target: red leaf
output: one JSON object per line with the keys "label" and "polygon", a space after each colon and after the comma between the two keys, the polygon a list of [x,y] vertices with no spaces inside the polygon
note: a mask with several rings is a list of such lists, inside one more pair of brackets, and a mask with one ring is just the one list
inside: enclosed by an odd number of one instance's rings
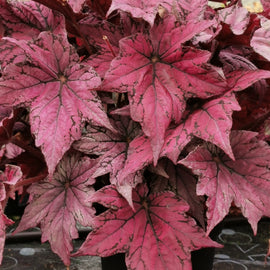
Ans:
{"label": "red leaf", "polygon": [[139,34],[120,40],[120,55],[112,61],[110,69],[106,75],[102,89],[109,91],[129,92],[131,116],[133,120],[141,123],[144,133],[150,138],[154,157],[154,162],[156,163],[164,141],[165,132],[171,121],[179,122],[185,109],[185,100],[191,97],[207,98],[221,93],[225,90],[226,84],[221,70],[209,64],[210,53],[207,51],[199,50],[189,47],[182,46],[182,43],[190,39],[195,35],[209,26],[209,24],[201,22],[196,24],[192,23],[184,27],[175,27],[175,22],[173,18],[166,18],[158,25],[153,27],[148,35]]}
{"label": "red leaf", "polygon": [[205,236],[203,230],[196,226],[196,222],[184,213],[188,210],[189,206],[172,192],[166,192],[158,194],[151,194],[147,196],[148,189],[143,185],[139,185],[137,189],[133,192],[133,202],[135,210],[134,212],[123,198],[119,195],[114,186],[106,186],[93,195],[92,200],[102,204],[110,209],[98,216],[94,220],[94,229],[89,235],[75,256],[86,255],[90,255],[107,256],[122,252],[126,252],[126,262],[128,269],[144,270],[149,269],[162,269],[175,270],[176,264],[179,269],[191,269],[190,252],[199,248],[213,246],[219,247],[219,245]]}
{"label": "red leaf", "polygon": [[207,204],[208,208],[208,233],[227,215],[232,202],[242,210],[243,215],[247,218],[253,229],[256,234],[257,227],[257,223],[262,216],[270,216],[270,209],[269,196],[270,188],[270,171],[269,167],[270,157],[270,147],[263,141],[256,140],[256,133],[247,131],[232,131],[231,136],[231,143],[233,152],[235,157],[235,162],[219,150],[206,145],[198,147],[179,163],[189,167],[195,174],[199,176],[199,182],[197,188],[197,194],[208,196]]}
{"label": "red leaf", "polygon": [[0,82],[0,94],[4,101],[10,105],[30,106],[30,117],[31,129],[36,137],[36,145],[40,146],[44,155],[48,166],[49,174],[52,174],[57,164],[64,154],[70,147],[73,141],[80,138],[84,119],[88,120],[100,125],[112,128],[95,91],[89,91],[100,85],[100,79],[92,68],[78,63],[78,56],[73,48],[63,36],[57,36],[48,32],[42,32],[39,37],[35,42],[30,42],[11,40],[16,44],[20,46],[32,58],[32,63],[28,63],[13,65],[9,65]]}
{"label": "red leaf", "polygon": [[47,178],[38,183],[32,184],[28,190],[30,194],[30,202],[26,208],[20,223],[15,233],[40,225],[42,233],[42,242],[49,241],[54,252],[58,254],[66,265],[70,265],[70,253],[73,249],[72,244],[72,239],[78,238],[78,234],[76,226],[76,221],[85,226],[90,226],[94,212],[88,199],[94,191],[93,185],[95,180],[92,176],[94,171],[96,162],[86,157],[82,157],[77,154],[71,154],[65,156],[58,166],[51,180]]}

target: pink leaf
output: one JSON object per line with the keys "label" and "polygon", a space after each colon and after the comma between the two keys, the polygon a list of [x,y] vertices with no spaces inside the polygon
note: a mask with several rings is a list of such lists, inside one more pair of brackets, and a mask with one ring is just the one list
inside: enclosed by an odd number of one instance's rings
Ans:
{"label": "pink leaf", "polygon": [[12,143],[9,143],[4,146],[5,153],[5,157],[9,158],[7,159],[12,159],[20,155],[22,153],[26,151],[24,150],[18,146]]}
{"label": "pink leaf", "polygon": [[76,221],[85,226],[90,226],[94,212],[88,199],[94,191],[93,185],[95,180],[92,176],[96,162],[86,157],[82,157],[77,154],[71,154],[65,156],[58,166],[51,180],[47,178],[38,183],[32,184],[28,190],[30,194],[31,199],[29,204],[26,208],[20,223],[15,233],[40,225],[42,232],[42,242],[49,241],[54,252],[58,254],[66,265],[70,265],[70,253],[73,249],[72,244],[72,239],[78,238],[78,234],[76,226]]}
{"label": "pink leaf", "polygon": [[195,136],[215,144],[223,150],[233,159],[234,157],[231,149],[229,137],[232,124],[232,112],[241,109],[233,93],[214,99],[207,102],[188,116],[185,121],[178,126],[171,130],[168,130],[164,145],[160,156],[165,156],[172,160],[175,164],[181,152],[184,148],[191,140]]}
{"label": "pink leaf", "polygon": [[221,148],[228,156],[234,159],[234,155],[231,148],[229,135],[232,127],[232,115],[233,111],[237,111],[242,110],[238,103],[236,99],[234,94],[229,94],[229,95],[214,99],[204,104],[201,109],[197,110],[191,115],[187,121],[188,123],[190,132],[197,137],[214,144]]}
{"label": "pink leaf", "polygon": [[225,23],[229,25],[232,31],[235,35],[239,35],[243,34],[247,27],[249,22],[249,13],[247,9],[243,7],[236,5],[229,6],[231,7],[220,9],[218,12],[220,20]]}
{"label": "pink leaf", "polygon": [[262,79],[265,79],[270,78],[270,71],[266,70],[263,70],[257,69],[255,70],[236,70],[231,72],[226,75],[228,84],[230,88],[230,91],[235,91],[235,92],[244,90],[245,89]]}
{"label": "pink leaf", "polygon": [[[2,21],[5,31],[5,36],[13,37],[13,38],[25,40],[31,40],[37,37],[43,31],[50,31],[56,34],[66,34],[64,18],[59,12],[55,12],[44,6],[40,4],[33,1],[10,1],[0,0],[0,20]],[[10,43],[6,40],[0,40],[0,48],[1,68],[3,68],[12,61],[14,63],[25,61],[26,57],[22,49],[12,43]]]}
{"label": "pink leaf", "polygon": [[[248,58],[248,57],[251,53],[251,48],[232,46],[228,48],[221,51],[219,55],[220,59],[223,64],[223,69],[225,74],[228,74],[233,71],[238,70],[258,70],[258,69]],[[254,87],[256,92],[259,94],[260,98],[263,98],[267,91],[268,86],[265,80],[260,79],[259,81],[255,82]]]}
{"label": "pink leaf", "polygon": [[135,33],[140,32],[144,29],[144,24],[141,22],[136,24],[131,20],[130,16],[126,14],[120,13],[121,16],[120,25],[116,25],[111,23],[106,20],[103,20],[96,16],[96,14],[91,13],[86,17],[79,21],[80,32],[81,32],[92,46],[94,46],[97,52],[91,55],[87,58],[86,63],[90,65],[95,68],[99,75],[103,78],[105,74],[108,70],[111,62],[115,56],[119,54],[119,40],[125,37]]}
{"label": "pink leaf", "polygon": [[79,139],[81,135],[81,130],[84,120],[88,120],[100,125],[112,128],[95,91],[89,91],[100,85],[100,79],[93,69],[89,66],[78,63],[79,58],[74,49],[68,42],[64,36],[57,36],[48,32],[43,32],[35,42],[18,41],[11,39],[14,43],[20,46],[32,58],[32,63],[22,63],[15,65],[9,65],[0,82],[0,96],[10,105],[30,106],[30,115],[31,129],[36,137],[36,145],[40,146],[45,157],[49,170],[49,174],[52,174],[57,164],[65,153],[70,147],[73,141]]}
{"label": "pink leaf", "polygon": [[270,4],[268,0],[260,0],[260,1],[263,6],[264,11],[269,11],[270,7]]}
{"label": "pink leaf", "polygon": [[0,18],[5,28],[6,36],[12,37],[17,39],[30,40],[39,35],[43,31],[51,31],[56,34],[65,34],[65,25],[63,16],[60,13],[52,11],[52,10],[36,2],[32,1],[12,1],[0,0]]}
{"label": "pink leaf", "polygon": [[207,0],[192,0],[194,1],[187,0],[183,1],[165,0],[159,0],[139,1],[117,0],[112,0],[111,6],[107,13],[107,17],[111,14],[116,10],[121,10],[131,14],[134,18],[141,18],[148,22],[152,28],[153,27],[155,18],[158,13],[162,18],[164,13],[170,13],[174,15],[180,22],[184,24],[188,21],[198,21],[202,20],[204,12],[207,7]]}
{"label": "pink leaf", "polygon": [[179,163],[189,167],[195,174],[199,176],[199,182],[197,188],[197,195],[208,195],[207,203],[208,209],[207,215],[208,219],[208,234],[227,214],[233,201],[237,207],[241,208],[243,215],[247,218],[253,229],[256,234],[257,227],[257,223],[262,216],[270,216],[269,194],[270,190],[270,171],[269,167],[270,157],[270,148],[266,142],[258,140],[254,137],[258,134],[248,131],[231,131],[231,143],[235,158],[234,161],[217,149],[206,145],[198,147]]}
{"label": "pink leaf", "polygon": [[175,22],[173,18],[166,18],[158,25],[153,27],[148,35],[139,34],[120,40],[120,55],[112,61],[110,69],[105,76],[105,81],[101,88],[108,91],[129,92],[129,96],[131,116],[133,120],[141,123],[144,132],[146,136],[150,137],[154,158],[155,165],[158,159],[164,140],[165,132],[171,121],[179,122],[185,109],[185,100],[191,97],[196,97],[205,98],[222,93],[225,89],[226,83],[221,70],[209,64],[210,53],[207,51],[199,50],[189,47],[182,46],[182,43],[190,39],[196,34],[208,27],[208,25],[203,23],[193,24],[183,27],[175,27]]}
{"label": "pink leaf", "polygon": [[161,153],[161,157],[166,157],[168,158],[176,164],[179,156],[182,151],[186,145],[190,142],[193,137],[190,130],[188,126],[186,126],[186,122],[182,122],[179,126],[168,129],[165,135],[165,139],[163,147]]}
{"label": "pink leaf", "polygon": [[116,10],[121,10],[132,14],[133,17],[137,18],[141,18],[148,22],[151,26],[153,26],[156,15],[160,6],[163,6],[170,9],[174,2],[173,0],[166,1],[164,0],[159,0],[139,1],[117,0],[112,0],[112,3],[107,13],[107,17]]}
{"label": "pink leaf", "polygon": [[257,29],[254,33],[250,41],[250,44],[254,51],[261,55],[269,61],[270,59],[270,46],[269,42],[270,34],[270,20],[269,20],[265,18],[261,18],[261,24],[262,24],[261,28]]}
{"label": "pink leaf", "polygon": [[178,265],[178,269],[191,269],[190,252],[199,248],[219,245],[205,236],[203,230],[196,226],[196,222],[184,213],[188,210],[189,206],[172,192],[165,192],[158,194],[151,194],[147,196],[148,189],[144,185],[140,185],[133,193],[134,212],[122,197],[117,192],[114,186],[106,186],[93,195],[92,200],[102,204],[110,209],[95,218],[94,223],[94,229],[89,235],[75,256],[87,255],[109,256],[121,252],[126,252],[126,262],[128,269],[144,270],[149,269],[161,269],[175,270],[175,266]]}

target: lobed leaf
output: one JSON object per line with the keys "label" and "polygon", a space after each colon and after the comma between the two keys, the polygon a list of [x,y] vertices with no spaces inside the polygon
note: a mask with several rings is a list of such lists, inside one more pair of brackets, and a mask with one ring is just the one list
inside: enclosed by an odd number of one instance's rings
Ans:
{"label": "lobed leaf", "polygon": [[198,175],[199,181],[197,188],[197,195],[208,195],[207,203],[208,209],[207,215],[208,219],[208,225],[207,234],[227,215],[232,202],[242,210],[243,215],[247,218],[253,229],[255,234],[257,230],[257,223],[262,216],[269,216],[270,212],[269,197],[270,185],[269,181],[270,177],[269,160],[270,148],[268,144],[255,138],[257,133],[246,131],[231,131],[231,145],[235,158],[234,162],[223,153],[206,145],[198,147],[185,158],[178,162],[184,165],[192,170],[194,174]]}
{"label": "lobed leaf", "polygon": [[107,91],[129,92],[130,109],[132,120],[140,123],[145,134],[150,138],[154,157],[154,163],[156,163],[163,145],[165,133],[171,121],[179,123],[183,113],[185,110],[186,100],[191,97],[207,98],[221,93],[225,91],[226,83],[221,70],[209,64],[210,53],[208,51],[198,50],[191,47],[182,46],[182,42],[185,42],[201,31],[209,26],[203,23],[195,24],[181,28],[175,26],[175,22],[173,18],[166,18],[158,25],[153,27],[148,35],[145,35],[140,33],[124,39],[120,41],[120,55],[112,61],[110,70],[106,73],[104,83],[101,88]]}
{"label": "lobed leaf", "polygon": [[91,67],[78,63],[78,56],[72,47],[64,36],[57,36],[48,32],[43,32],[35,42],[18,41],[14,39],[9,39],[15,44],[21,47],[31,58],[31,63],[21,63],[14,65],[9,65],[0,81],[0,95],[7,105],[30,107],[30,120],[32,133],[36,136],[36,146],[40,146],[45,157],[50,176],[52,174],[57,164],[65,153],[70,147],[73,141],[79,139],[81,135],[81,129],[85,120],[91,121],[102,126],[112,128],[105,112],[102,107],[101,102],[95,91],[90,90],[99,86],[101,81],[99,77]]}
{"label": "lobed leaf", "polygon": [[78,238],[78,234],[76,226],[76,221],[85,226],[90,226],[95,212],[88,198],[94,193],[93,185],[95,180],[92,176],[95,169],[96,162],[86,157],[81,157],[78,153],[74,154],[68,153],[62,160],[57,167],[52,179],[48,177],[37,183],[32,184],[28,190],[30,197],[30,201],[26,208],[23,216],[15,232],[16,233],[40,225],[42,233],[42,242],[49,241],[53,252],[58,254],[66,265],[70,265],[70,253],[73,248],[72,243],[72,239]]}
{"label": "lobed leaf", "polygon": [[175,269],[176,264],[179,269],[191,269],[191,257],[190,252],[199,248],[212,246],[219,247],[219,245],[205,236],[203,230],[196,226],[196,222],[184,213],[188,210],[189,206],[172,192],[165,192],[157,194],[151,194],[147,196],[148,191],[145,185],[139,185],[133,193],[133,197],[134,211],[117,192],[115,187],[111,185],[103,188],[93,195],[92,201],[99,202],[110,209],[95,218],[94,223],[94,229],[88,236],[86,240],[74,256],[88,255],[109,256],[121,252],[126,252],[126,262],[128,269],[144,270],[151,269]]}

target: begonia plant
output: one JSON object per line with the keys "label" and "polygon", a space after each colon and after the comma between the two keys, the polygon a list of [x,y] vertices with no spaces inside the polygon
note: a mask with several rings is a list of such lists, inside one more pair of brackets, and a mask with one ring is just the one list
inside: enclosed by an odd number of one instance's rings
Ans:
{"label": "begonia plant", "polygon": [[[17,195],[28,198],[28,202],[15,233],[39,226],[42,234],[41,242],[49,241],[52,251],[59,255],[65,265],[69,267],[71,256],[93,255],[104,257],[124,252],[127,269],[158,270],[192,269],[190,252],[207,247],[221,247],[208,236],[214,228],[227,216],[232,205],[240,209],[256,235],[258,221],[265,216],[270,217],[270,89],[270,6],[268,0],[262,0],[261,9],[245,8],[240,0],[224,1],[188,0],[68,0],[0,0],[0,232],[0,262],[3,252],[7,228],[14,222],[5,214],[5,206]],[[73,239],[78,238],[78,226],[91,227],[91,231],[78,251],[73,250]]]}

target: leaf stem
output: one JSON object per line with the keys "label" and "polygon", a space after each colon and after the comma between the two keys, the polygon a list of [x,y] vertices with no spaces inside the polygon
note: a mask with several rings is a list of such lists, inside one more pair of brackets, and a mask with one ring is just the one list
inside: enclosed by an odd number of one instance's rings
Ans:
{"label": "leaf stem", "polygon": [[116,57],[116,55],[114,51],[108,38],[106,35],[103,35],[103,39],[106,43],[111,52],[114,57]]}
{"label": "leaf stem", "polygon": [[43,173],[43,174],[38,175],[34,177],[28,178],[20,181],[14,186],[15,188],[16,189],[22,186],[27,186],[33,183],[38,182],[41,180],[42,180],[48,175],[47,173]]}

